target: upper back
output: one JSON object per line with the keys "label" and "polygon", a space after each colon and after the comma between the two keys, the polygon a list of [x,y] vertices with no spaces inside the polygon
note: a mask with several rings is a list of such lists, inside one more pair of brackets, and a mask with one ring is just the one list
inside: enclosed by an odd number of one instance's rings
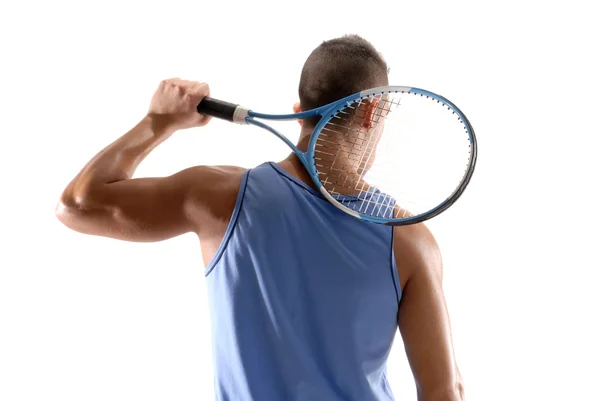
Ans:
{"label": "upper back", "polygon": [[392,399],[385,377],[385,363],[396,331],[398,306],[401,294],[393,255],[391,227],[366,223],[345,214],[333,206],[320,194],[273,163],[266,163],[247,172],[242,180],[236,204],[223,241],[206,271],[211,306],[213,337],[215,344],[215,378],[222,386],[217,386],[223,397],[235,395],[235,399],[295,399],[299,393],[311,399],[377,400]]}

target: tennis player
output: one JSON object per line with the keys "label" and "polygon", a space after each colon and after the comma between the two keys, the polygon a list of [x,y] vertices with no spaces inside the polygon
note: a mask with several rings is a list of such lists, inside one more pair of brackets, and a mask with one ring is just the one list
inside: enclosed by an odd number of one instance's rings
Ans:
{"label": "tennis player", "polygon": [[[152,99],[147,115],[131,130],[99,152],[66,187],[55,211],[61,223],[81,233],[131,241],[161,241],[193,231],[200,239],[210,302],[216,400],[226,401],[393,401],[385,366],[398,327],[414,377],[419,401],[463,401],[463,385],[454,356],[449,320],[442,288],[442,260],[434,237],[424,224],[394,227],[363,222],[338,210],[318,192],[294,153],[279,163],[267,162],[249,170],[230,166],[196,166],[162,178],[132,178],[137,166],[157,146],[179,130],[206,125],[211,119],[196,112],[196,107],[210,92],[207,84],[176,79],[162,81]],[[295,112],[314,108],[369,88],[388,85],[388,68],[382,57],[368,41],[353,35],[326,41],[316,48],[305,62],[299,82],[299,103],[294,105]],[[303,120],[298,148],[305,150],[315,121]]]}

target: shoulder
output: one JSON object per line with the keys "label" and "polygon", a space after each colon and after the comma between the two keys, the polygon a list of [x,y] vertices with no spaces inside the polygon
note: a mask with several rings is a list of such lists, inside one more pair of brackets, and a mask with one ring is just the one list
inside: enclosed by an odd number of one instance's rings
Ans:
{"label": "shoulder", "polygon": [[240,177],[248,170],[238,166],[213,166],[199,165],[183,170],[189,172],[189,174],[194,175],[201,176],[207,178],[221,178],[223,179],[235,177]]}
{"label": "shoulder", "polygon": [[207,230],[212,232],[215,224],[219,225],[228,220],[234,210],[243,177],[247,169],[236,166],[195,166],[182,171],[188,193],[186,207],[187,211],[191,218],[202,231]]}
{"label": "shoulder", "polygon": [[424,223],[411,225],[394,227],[394,241],[393,245],[397,268],[402,287],[413,278],[417,276],[424,275],[441,278],[442,270],[442,265],[441,256],[437,242],[431,232]]}
{"label": "shoulder", "polygon": [[237,191],[244,174],[248,170],[241,167],[235,166],[195,166],[182,171],[186,176],[186,183],[192,197],[204,197],[208,193],[213,195],[217,195],[221,193],[225,194],[233,190]]}

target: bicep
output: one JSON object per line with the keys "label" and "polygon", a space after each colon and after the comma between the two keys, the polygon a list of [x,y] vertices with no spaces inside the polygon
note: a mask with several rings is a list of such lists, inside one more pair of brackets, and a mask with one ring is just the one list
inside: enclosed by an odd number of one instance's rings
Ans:
{"label": "bicep", "polygon": [[156,178],[143,178],[120,181],[106,185],[99,195],[98,203],[103,206],[103,213],[98,213],[95,227],[100,235],[126,240],[137,241],[158,241],[174,237],[194,230],[193,222],[190,216],[190,189],[186,184],[186,170],[172,176]]}
{"label": "bicep", "polygon": [[190,232],[197,232],[203,220],[207,220],[212,209],[210,205],[219,201],[219,193],[222,186],[222,181],[227,179],[228,175],[209,167],[194,167],[167,177],[130,179],[103,185],[95,189],[82,204],[73,210],[62,213],[61,221],[74,230],[88,234],[138,242],[148,242],[164,240]]}
{"label": "bicep", "polygon": [[442,266],[438,248],[429,232],[425,228],[425,232],[410,236],[411,240],[397,246],[396,253],[402,255],[402,260],[397,262],[410,266],[411,274],[404,287],[398,315],[398,325],[402,336],[407,357],[415,379],[420,400],[436,399],[441,395],[458,394],[461,383],[454,356],[449,318],[442,286]]}

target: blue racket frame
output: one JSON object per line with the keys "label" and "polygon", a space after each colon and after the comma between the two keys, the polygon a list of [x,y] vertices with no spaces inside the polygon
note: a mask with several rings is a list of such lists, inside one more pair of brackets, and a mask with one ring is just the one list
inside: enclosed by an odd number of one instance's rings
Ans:
{"label": "blue racket frame", "polygon": [[[467,118],[452,102],[441,96],[426,90],[412,87],[400,86],[386,86],[366,90],[349,96],[318,108],[298,113],[286,114],[267,114],[255,112],[233,104],[222,102],[227,111],[225,114],[220,108],[217,112],[205,113],[236,122],[254,125],[264,129],[274,134],[290,147],[304,166],[316,187],[332,204],[344,212],[362,220],[378,224],[393,225],[404,225],[415,224],[429,219],[441,213],[447,209],[460,197],[467,186],[473,173],[477,157],[477,140],[471,125]],[[453,193],[440,204],[424,213],[404,218],[388,219],[379,217],[365,216],[344,206],[326,191],[319,179],[314,161],[316,141],[321,131],[334,115],[357,101],[386,93],[409,93],[415,95],[425,96],[441,103],[455,113],[464,125],[470,141],[471,149],[471,157],[464,177]],[[308,150],[304,152],[298,149],[288,138],[272,127],[255,119],[271,120],[276,121],[306,119],[321,116],[321,118],[313,130],[309,141]],[[201,104],[198,109],[199,112],[205,112],[200,109]]]}

